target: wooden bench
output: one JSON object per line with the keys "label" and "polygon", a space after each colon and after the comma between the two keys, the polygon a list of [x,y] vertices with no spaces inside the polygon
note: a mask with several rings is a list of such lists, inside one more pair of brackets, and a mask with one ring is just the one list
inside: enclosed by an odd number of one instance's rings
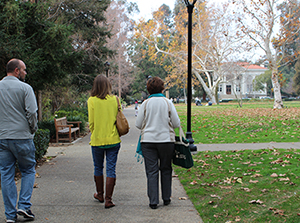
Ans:
{"label": "wooden bench", "polygon": [[[78,131],[78,136],[79,138],[80,130],[80,125],[81,121],[77,121],[71,122],[67,121],[66,117],[61,117],[63,118],[54,119],[55,126],[56,132],[56,142],[58,143],[59,140],[67,141],[71,142],[72,138],[72,133],[74,133],[74,141],[76,138],[76,134]],[[60,135],[66,135],[69,137],[60,137]],[[73,127],[73,124],[77,124],[77,127]]]}

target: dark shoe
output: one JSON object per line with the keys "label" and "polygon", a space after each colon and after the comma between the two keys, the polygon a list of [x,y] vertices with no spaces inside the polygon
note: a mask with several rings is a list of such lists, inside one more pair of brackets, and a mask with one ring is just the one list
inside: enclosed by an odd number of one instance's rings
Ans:
{"label": "dark shoe", "polygon": [[169,205],[171,202],[170,198],[169,200],[164,200],[164,205]]}
{"label": "dark shoe", "polygon": [[24,218],[31,219],[33,220],[35,217],[35,215],[30,211],[32,210],[25,210],[27,211],[20,209],[17,210],[18,215],[22,215]]}
{"label": "dark shoe", "polygon": [[105,202],[105,208],[108,209],[106,208],[111,208],[115,206],[115,205],[112,201],[112,197],[113,193],[116,180],[116,178],[114,178],[106,177],[106,185]]}
{"label": "dark shoe", "polygon": [[149,204],[149,207],[152,209],[157,209],[157,204]]}
{"label": "dark shoe", "polygon": [[94,180],[96,185],[96,189],[97,193],[94,194],[94,198],[98,200],[101,203],[105,202],[104,201],[104,196],[103,198],[104,192],[104,179],[103,175],[101,176],[94,176]]}

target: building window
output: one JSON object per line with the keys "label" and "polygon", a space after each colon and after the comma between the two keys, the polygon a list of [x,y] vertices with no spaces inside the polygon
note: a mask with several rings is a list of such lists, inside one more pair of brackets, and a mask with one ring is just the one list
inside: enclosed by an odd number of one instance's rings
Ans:
{"label": "building window", "polygon": [[237,85],[236,88],[236,92],[240,92],[240,86]]}
{"label": "building window", "polygon": [[226,94],[231,94],[231,85],[226,85]]}
{"label": "building window", "polygon": [[222,85],[219,85],[219,92],[222,92]]}

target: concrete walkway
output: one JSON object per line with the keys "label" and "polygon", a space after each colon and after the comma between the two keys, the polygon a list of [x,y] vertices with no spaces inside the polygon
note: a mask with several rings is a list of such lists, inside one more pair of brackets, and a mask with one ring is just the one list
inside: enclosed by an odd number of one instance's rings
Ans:
{"label": "concrete walkway", "polygon": [[[94,200],[93,195],[95,188],[93,178],[93,165],[91,151],[89,144],[89,135],[69,145],[49,147],[47,155],[56,157],[37,169],[36,188],[34,188],[32,200],[33,205],[32,210],[36,217],[35,222],[62,223],[60,222],[73,223],[83,223],[87,222],[104,223],[133,223],[137,222],[150,223],[163,223],[172,222],[177,223],[186,222],[197,223],[202,222],[201,218],[197,212],[189,199],[183,200],[178,198],[187,198],[185,191],[177,178],[173,176],[172,197],[172,203],[168,206],[164,206],[161,201],[158,209],[154,210],[150,209],[146,190],[146,178],[144,168],[144,164],[136,163],[135,153],[139,132],[135,127],[135,112],[133,107],[124,109],[124,113],[127,117],[131,127],[129,134],[122,137],[122,143],[117,164],[117,182],[113,196],[113,200],[116,206],[110,209],[104,209],[104,205]],[[270,143],[254,144],[197,144],[198,151],[213,150],[215,151],[224,150],[257,149],[266,148],[296,148],[300,149],[300,143]],[[1,193],[0,198],[0,222],[5,222],[4,210]],[[18,181],[16,186],[20,187],[20,181]],[[24,220],[20,217],[20,221]]]}
{"label": "concrete walkway", "polygon": [[[68,146],[49,147],[47,155],[56,157],[48,162],[37,168],[36,188],[34,188],[32,200],[32,211],[36,216],[35,222],[62,223],[60,222],[73,223],[83,223],[87,222],[104,223],[132,223],[139,222],[144,223],[191,222],[195,223],[202,222],[201,218],[189,199],[185,200],[180,200],[181,197],[187,198],[185,191],[177,178],[173,177],[172,194],[172,203],[168,206],[164,206],[161,200],[158,209],[154,210],[150,209],[147,194],[144,164],[137,163],[135,153],[139,132],[135,127],[135,112],[133,107],[124,109],[124,113],[128,119],[131,127],[129,134],[122,137],[122,143],[117,164],[117,179],[113,199],[116,206],[110,209],[105,209],[103,204],[100,203],[93,198],[95,187],[93,177],[93,166],[91,150],[89,144],[89,135],[78,141]],[[2,199],[2,195],[0,195],[0,222],[5,222],[4,209]],[[16,185],[20,186],[20,180]],[[22,221],[22,217],[18,218]]]}

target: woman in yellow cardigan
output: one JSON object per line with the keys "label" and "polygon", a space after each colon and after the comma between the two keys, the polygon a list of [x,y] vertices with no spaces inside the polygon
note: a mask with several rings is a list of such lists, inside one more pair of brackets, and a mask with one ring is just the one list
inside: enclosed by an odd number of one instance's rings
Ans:
{"label": "woman in yellow cardigan", "polygon": [[90,144],[92,148],[92,152],[94,164],[94,177],[97,193],[94,194],[94,198],[98,200],[102,203],[104,202],[104,178],[103,174],[104,162],[104,158],[106,155],[106,180],[105,203],[105,208],[110,208],[116,206],[112,201],[112,196],[116,180],[116,175],[115,171],[118,153],[120,148],[120,143],[121,141],[115,124],[118,108],[117,98],[111,94],[112,86],[108,79],[103,75],[98,75],[94,80],[91,95],[88,100],[88,107],[89,125],[91,133],[91,139]]}

